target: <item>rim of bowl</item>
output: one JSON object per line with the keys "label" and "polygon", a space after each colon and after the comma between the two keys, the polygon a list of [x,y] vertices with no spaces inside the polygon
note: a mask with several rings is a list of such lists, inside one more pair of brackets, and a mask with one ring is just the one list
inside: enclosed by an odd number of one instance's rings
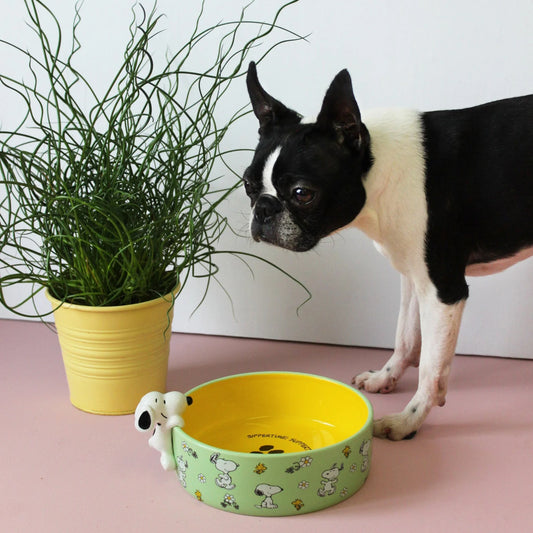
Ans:
{"label": "rim of bowl", "polygon": [[[201,384],[193,388],[186,392],[186,396],[192,395],[197,390],[218,382],[241,377],[260,375],[289,375],[319,379],[348,389],[362,399],[368,410],[368,416],[365,422],[359,429],[349,436],[335,443],[305,451],[298,451],[279,454],[280,457],[300,456],[304,453],[314,453],[323,451],[341,445],[367,430],[369,426],[373,423],[373,408],[369,400],[358,390],[346,384],[335,379],[314,374],[289,371],[260,371],[235,374],[211,380]],[[194,443],[211,450],[246,457],[251,456],[258,457],[251,453],[238,451],[214,446],[197,439],[186,433],[183,428],[176,426],[173,429]],[[370,437],[372,440],[372,431]]]}

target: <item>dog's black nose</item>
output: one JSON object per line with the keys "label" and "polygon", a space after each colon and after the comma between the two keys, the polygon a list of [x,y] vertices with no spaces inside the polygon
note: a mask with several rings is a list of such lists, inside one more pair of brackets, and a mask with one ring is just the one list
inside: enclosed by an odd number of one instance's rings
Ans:
{"label": "dog's black nose", "polygon": [[283,206],[279,200],[273,196],[268,194],[262,194],[258,199],[255,206],[254,211],[254,217],[256,221],[262,224],[268,222],[275,216],[283,210]]}

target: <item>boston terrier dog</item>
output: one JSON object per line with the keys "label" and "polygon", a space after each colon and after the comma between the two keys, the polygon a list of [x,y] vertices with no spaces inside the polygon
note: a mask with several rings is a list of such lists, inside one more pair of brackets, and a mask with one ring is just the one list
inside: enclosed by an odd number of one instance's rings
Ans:
{"label": "boston terrier dog", "polygon": [[259,82],[255,63],[250,63],[246,81],[254,112],[259,122],[259,141],[252,162],[242,177],[252,206],[251,231],[252,239],[300,252],[310,250],[323,238],[345,227],[362,229],[401,274],[401,302],[394,353],[381,370],[361,373],[352,380],[358,388],[371,392],[390,393],[408,366],[419,366],[419,382],[417,392],[402,412],[380,418],[374,422],[374,435],[395,440],[413,437],[434,405],[444,406],[449,372],[468,291],[465,275],[484,275],[501,271],[533,254],[533,95],[507,99],[466,109],[428,112],[393,110],[367,113],[363,123],[347,69],[340,72],[329,86],[316,120],[306,119],[268,94]]}

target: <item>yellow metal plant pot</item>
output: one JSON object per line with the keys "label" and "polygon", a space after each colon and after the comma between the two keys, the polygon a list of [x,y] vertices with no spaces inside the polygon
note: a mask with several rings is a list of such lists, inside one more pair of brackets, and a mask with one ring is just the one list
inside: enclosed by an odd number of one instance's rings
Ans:
{"label": "yellow metal plant pot", "polygon": [[76,305],[67,303],[61,304],[46,291],[46,295],[52,305],[68,383],[71,403],[81,410],[96,414],[117,415],[133,413],[139,401],[145,393],[155,390],[166,390],[169,349],[173,314],[173,293],[150,301],[129,305],[104,307]]}

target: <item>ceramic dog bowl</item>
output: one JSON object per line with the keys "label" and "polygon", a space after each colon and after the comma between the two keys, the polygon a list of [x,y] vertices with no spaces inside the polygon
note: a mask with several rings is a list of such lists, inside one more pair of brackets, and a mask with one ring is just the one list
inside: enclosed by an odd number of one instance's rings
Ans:
{"label": "ceramic dog bowl", "polygon": [[236,513],[263,516],[296,515],[329,507],[353,495],[363,484],[369,473],[372,438],[372,406],[359,391],[337,381],[313,375],[281,372],[266,372],[236,375],[209,382],[193,389],[186,394],[192,398],[192,404],[183,414],[185,426],[173,428],[173,448],[179,481],[188,492],[199,500],[213,507]]}

